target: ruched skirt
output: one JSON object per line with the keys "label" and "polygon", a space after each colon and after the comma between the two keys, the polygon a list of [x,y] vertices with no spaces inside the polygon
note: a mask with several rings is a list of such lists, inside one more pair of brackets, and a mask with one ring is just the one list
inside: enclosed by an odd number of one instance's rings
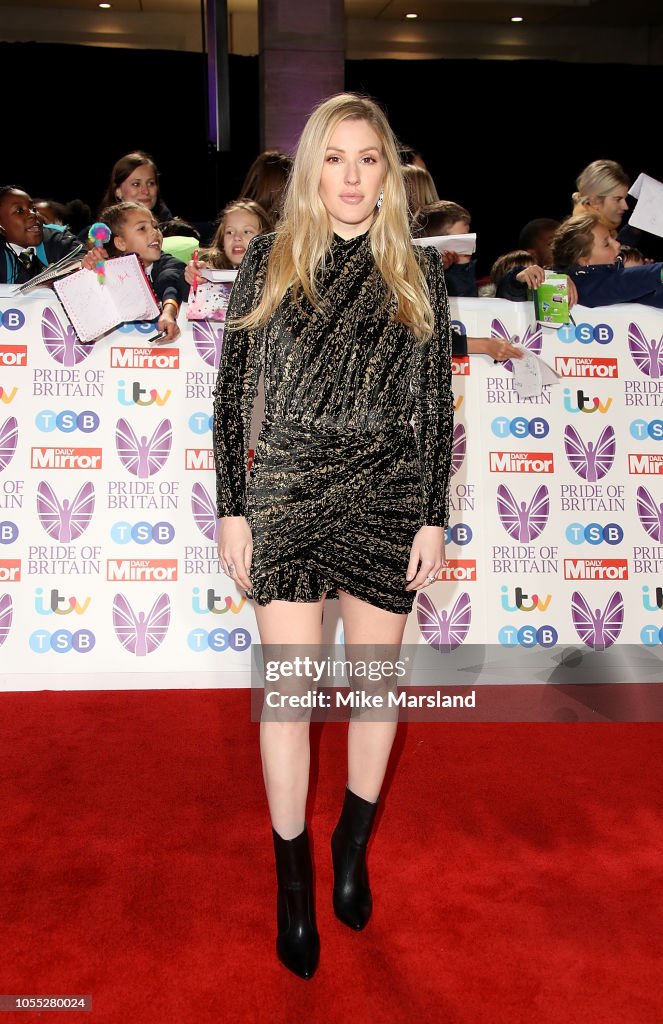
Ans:
{"label": "ruched skirt", "polygon": [[415,437],[411,424],[402,422],[371,432],[305,426],[298,421],[265,421],[260,429],[247,488],[247,519],[252,531],[254,548],[250,576],[253,589],[246,595],[262,606],[274,599],[301,602],[337,597],[339,589],[386,610],[403,614],[411,611],[416,592],[405,590],[407,568],[413,539],[422,522],[420,470]]}

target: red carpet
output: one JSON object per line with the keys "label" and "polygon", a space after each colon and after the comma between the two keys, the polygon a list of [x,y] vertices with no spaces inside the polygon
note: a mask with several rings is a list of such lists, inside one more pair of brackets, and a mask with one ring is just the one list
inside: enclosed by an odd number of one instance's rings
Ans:
{"label": "red carpet", "polygon": [[0,994],[93,994],[93,1013],[6,1013],[0,1020],[55,1020],[101,1024],[313,1023],[446,1021],[450,1024],[647,1024],[663,1020],[662,922],[663,872],[663,724],[408,724],[398,736],[396,772],[391,777],[369,858],[376,911],[365,933],[353,934],[332,917],[328,843],[343,793],[345,725],[330,723],[313,735],[320,765],[312,786],[312,833],[315,845],[321,966],[310,983],[291,977],[274,956],[274,886],[271,839],[258,756],[258,727],[248,721],[247,690],[6,694],[1,697],[0,774],[3,819],[0,858]]}

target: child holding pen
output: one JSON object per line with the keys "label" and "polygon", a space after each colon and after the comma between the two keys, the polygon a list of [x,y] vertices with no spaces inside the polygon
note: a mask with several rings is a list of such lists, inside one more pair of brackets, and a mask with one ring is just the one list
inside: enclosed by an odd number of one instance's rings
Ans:
{"label": "child holding pen", "polygon": [[184,275],[187,282],[195,288],[203,278],[197,272],[199,268],[210,267],[217,269],[236,269],[240,266],[251,238],[257,235],[271,231],[273,226],[266,212],[257,202],[250,200],[238,200],[229,204],[222,210],[217,230],[209,248],[193,255],[193,259],[188,264]]}

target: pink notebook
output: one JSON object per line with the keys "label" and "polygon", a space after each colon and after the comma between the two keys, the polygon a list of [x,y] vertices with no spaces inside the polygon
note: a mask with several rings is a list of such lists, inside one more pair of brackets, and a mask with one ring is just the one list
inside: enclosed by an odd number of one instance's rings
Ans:
{"label": "pink notebook", "polygon": [[53,286],[81,342],[93,341],[123,323],[152,320],[159,316],[160,309],[142,265],[136,253],[125,256],[110,259],[104,262],[105,274],[103,284],[99,282],[95,271],[82,269],[54,282]]}

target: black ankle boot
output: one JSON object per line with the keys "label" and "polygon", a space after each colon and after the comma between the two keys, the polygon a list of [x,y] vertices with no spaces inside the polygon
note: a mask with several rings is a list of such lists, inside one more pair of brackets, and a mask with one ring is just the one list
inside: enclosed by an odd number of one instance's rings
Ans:
{"label": "black ankle boot", "polygon": [[300,835],[291,840],[284,840],[273,830],[278,888],[277,893],[277,923],[278,933],[276,941],[277,956],[286,967],[300,977],[307,979],[312,977],[318,965],[319,953],[319,937],[315,923],[312,866],[307,828]]}
{"label": "black ankle boot", "polygon": [[349,927],[358,930],[363,929],[369,920],[372,909],[372,896],[369,886],[366,862],[366,849],[371,832],[378,802],[370,803],[356,795],[346,787],[344,803],[339,821],[333,834],[331,842],[334,873],[333,905],[336,916]]}

